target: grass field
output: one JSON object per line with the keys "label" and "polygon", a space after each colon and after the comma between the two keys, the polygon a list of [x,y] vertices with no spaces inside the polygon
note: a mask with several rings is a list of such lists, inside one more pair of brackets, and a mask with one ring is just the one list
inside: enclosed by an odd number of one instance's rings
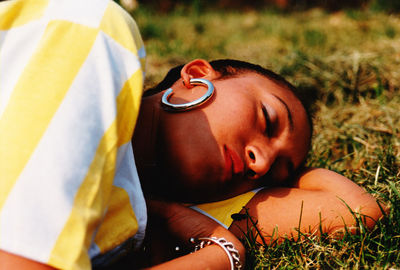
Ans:
{"label": "grass field", "polygon": [[285,13],[267,10],[242,12],[236,11],[208,11],[193,7],[182,7],[168,14],[156,14],[143,8],[136,9],[133,14],[139,25],[147,48],[148,60],[146,85],[153,85],[172,67],[196,58],[214,59],[221,58],[235,58],[260,64],[282,75],[313,99],[315,129],[312,148],[307,165],[328,168],[340,173],[353,180],[382,201],[390,206],[390,211],[372,232],[365,231],[361,222],[359,227],[360,233],[355,235],[345,235],[343,239],[307,236],[298,241],[288,240],[279,245],[261,246],[249,241],[248,269],[280,268],[289,269],[340,269],[381,269],[400,268],[400,172],[400,16],[368,11],[350,10],[330,13],[317,9]]}

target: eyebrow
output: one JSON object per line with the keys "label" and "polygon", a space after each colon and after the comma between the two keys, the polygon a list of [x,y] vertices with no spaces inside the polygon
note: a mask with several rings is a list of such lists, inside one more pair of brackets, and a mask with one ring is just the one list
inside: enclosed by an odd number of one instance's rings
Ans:
{"label": "eyebrow", "polygon": [[278,96],[274,94],[272,95],[279,100],[284,106],[287,112],[287,116],[289,123],[289,128],[290,132],[293,132],[294,128],[293,118],[290,110],[288,106],[285,102],[284,100],[283,100]]}

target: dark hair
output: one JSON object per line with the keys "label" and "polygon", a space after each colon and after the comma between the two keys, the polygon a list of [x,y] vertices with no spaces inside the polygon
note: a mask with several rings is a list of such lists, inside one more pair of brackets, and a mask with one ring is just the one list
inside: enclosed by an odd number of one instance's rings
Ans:
{"label": "dark hair", "polygon": [[[308,120],[310,127],[311,135],[313,132],[313,124],[311,111],[309,102],[307,96],[295,87],[285,79],[281,76],[277,74],[270,70],[263,68],[262,66],[238,60],[226,59],[216,60],[209,62],[213,69],[218,72],[220,76],[218,79],[226,79],[238,76],[246,73],[253,72],[263,76],[273,81],[284,88],[292,92],[300,101],[305,109],[307,114]],[[180,72],[184,65],[180,65],[175,67],[170,70],[162,81],[157,85],[155,87],[148,90],[144,94],[144,96],[149,96],[155,94],[164,90],[172,86],[180,77]]]}

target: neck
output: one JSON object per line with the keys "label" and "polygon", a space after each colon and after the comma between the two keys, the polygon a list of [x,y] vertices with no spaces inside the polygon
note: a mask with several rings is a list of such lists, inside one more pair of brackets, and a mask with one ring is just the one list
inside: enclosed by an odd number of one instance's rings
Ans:
{"label": "neck", "polygon": [[158,132],[160,112],[161,109],[160,104],[161,94],[156,94],[151,96],[143,98],[138,119],[136,125],[132,140],[133,150],[140,180],[144,188],[150,183],[149,179],[154,178],[154,173],[158,171],[156,168],[157,166],[157,157],[156,153],[158,138]]}

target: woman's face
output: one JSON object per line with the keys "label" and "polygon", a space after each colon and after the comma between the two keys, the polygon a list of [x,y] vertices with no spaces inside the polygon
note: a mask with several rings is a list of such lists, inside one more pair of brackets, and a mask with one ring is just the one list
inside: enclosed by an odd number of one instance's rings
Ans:
{"label": "woman's face", "polygon": [[[181,199],[195,201],[200,200],[221,199],[232,196],[271,182],[282,181],[288,177],[304,160],[310,144],[310,128],[305,110],[294,94],[265,77],[255,73],[245,73],[232,78],[211,81],[215,87],[215,94],[206,104],[194,110],[181,113],[174,113],[164,112],[160,118],[160,135],[162,148],[158,155],[164,171],[168,177],[159,181],[168,181],[165,186],[170,194]],[[184,87],[180,79],[173,85],[174,95],[170,101],[174,103],[182,103],[193,100],[205,93],[205,87],[197,86],[191,89]]]}

